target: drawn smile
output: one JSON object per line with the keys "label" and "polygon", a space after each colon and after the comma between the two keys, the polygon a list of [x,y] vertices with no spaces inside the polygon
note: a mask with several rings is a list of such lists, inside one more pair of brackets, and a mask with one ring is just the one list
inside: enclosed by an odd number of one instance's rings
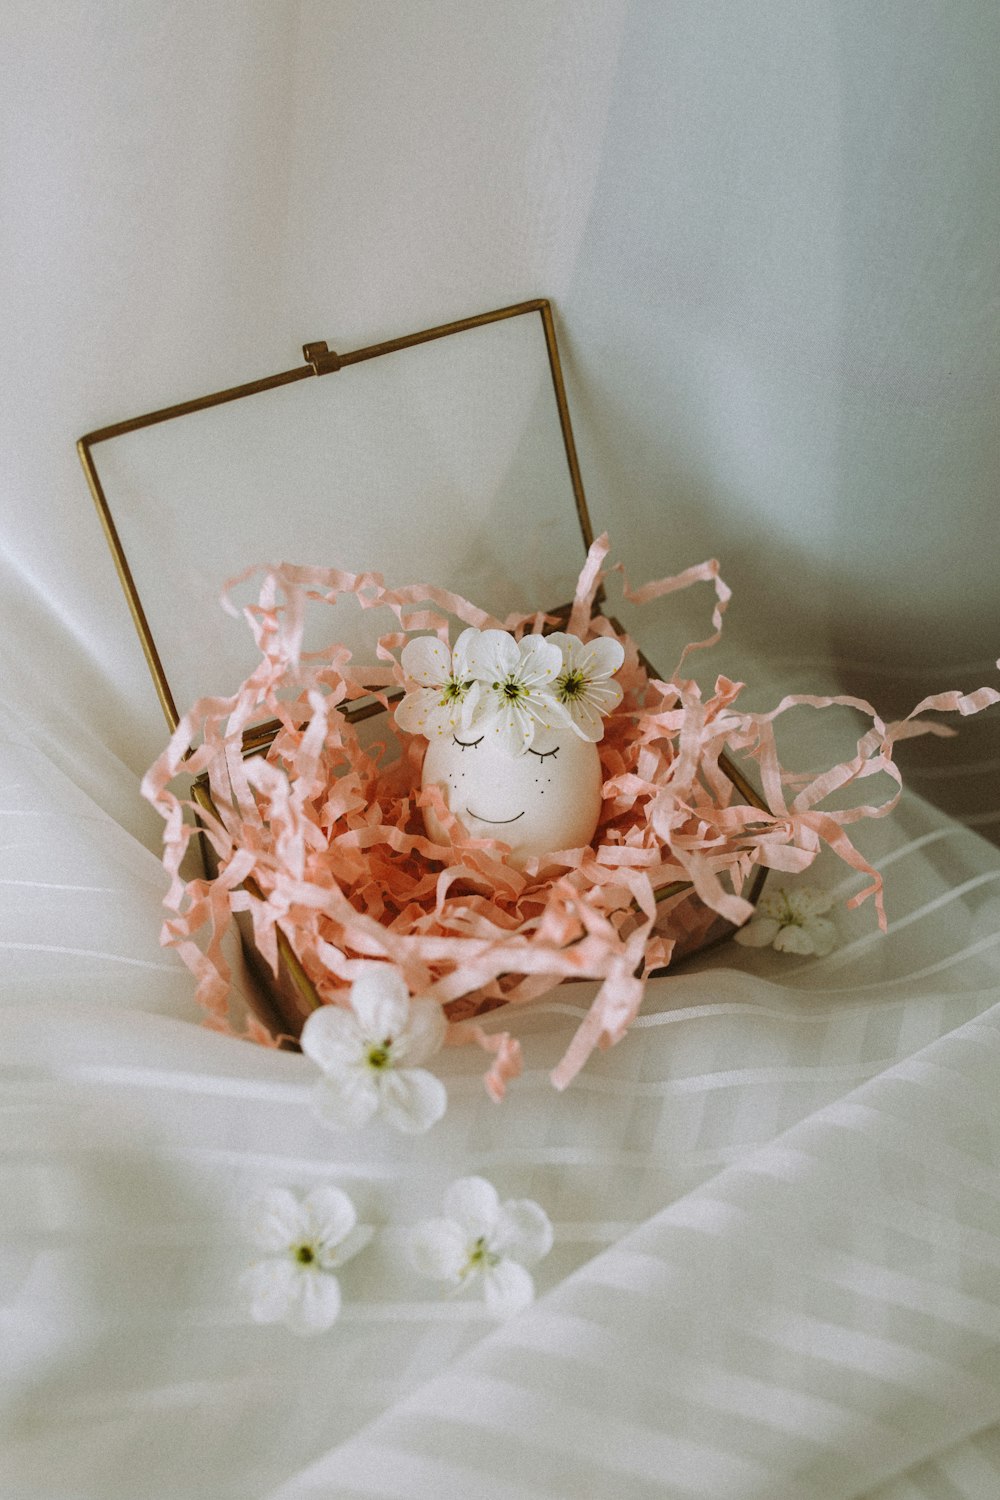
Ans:
{"label": "drawn smile", "polygon": [[512,823],[519,820],[524,814],[523,810],[513,818],[501,820],[485,818],[475,814],[471,807],[467,807],[466,812],[475,820],[499,826]]}

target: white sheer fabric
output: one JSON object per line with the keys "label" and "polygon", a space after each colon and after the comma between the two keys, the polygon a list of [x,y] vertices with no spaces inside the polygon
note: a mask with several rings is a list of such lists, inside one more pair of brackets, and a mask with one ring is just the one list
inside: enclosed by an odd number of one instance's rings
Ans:
{"label": "white sheer fabric", "polygon": [[[640,580],[718,553],[737,591],[725,643],[705,668],[750,678],[760,706],[840,681],[904,711],[930,687],[978,686],[994,657],[997,186],[990,166],[1000,14],[989,6],[645,3],[641,0],[408,0],[42,4],[7,6],[2,89],[5,260],[16,280],[5,311],[3,736],[0,740],[0,1135],[3,1421],[0,1492],[22,1500],[310,1500],[314,1497],[688,1500],[990,1500],[1000,1492],[1000,1126],[1000,855],[974,831],[996,836],[996,713],[963,726],[960,742],[908,746],[916,790],[863,843],[889,883],[890,935],[877,937],[871,907],[839,917],[840,945],[821,961],[727,947],[653,985],[636,1029],[560,1096],[547,1083],[586,997],[571,986],[520,1017],[528,1070],[499,1110],[482,1091],[480,1055],[446,1053],[449,1115],[425,1137],[330,1135],[308,1113],[309,1062],[210,1033],[198,1024],[187,971],[158,945],[162,888],[155,824],[134,788],[164,734],[71,447],[93,426],[290,364],[305,337],[348,346],[527,296],[552,295],[560,312],[574,414],[595,514]],[[535,1306],[502,1328],[412,1276],[401,1253],[406,1225],[436,1211],[445,1184],[471,1172],[543,1204],[556,1226]],[[236,1279],[253,1254],[242,1219],[246,1199],[274,1184],[300,1189],[339,1184],[379,1237],[341,1273],[345,1311],[330,1333],[309,1341],[251,1322]],[[804,715],[793,760],[818,761],[826,733]],[[840,867],[824,861],[811,878],[849,892]]]}
{"label": "white sheer fabric", "polygon": [[[875,862],[893,876],[893,932],[879,939],[863,911],[841,921],[842,946],[817,962],[729,948],[654,986],[642,1018],[620,1047],[596,1057],[567,1095],[555,1095],[546,1078],[583,1006],[572,986],[520,1018],[528,1071],[500,1109],[482,1091],[479,1056],[446,1054],[450,1114],[428,1135],[409,1142],[377,1128],[347,1140],[322,1130],[307,1110],[311,1063],[205,1032],[193,1023],[188,975],[156,946],[161,883],[155,859],[38,759],[4,745],[4,1113],[6,1443],[0,1469],[10,1495],[111,1497],[144,1495],[197,1496],[598,1496],[987,1496],[999,1451],[991,1429],[1000,1396],[1000,1234],[995,1097],[1000,1061],[1000,868],[994,849],[912,796],[876,835]],[[327,1181],[347,1189],[380,1238],[341,1273],[346,1309],[332,1332],[310,1342],[252,1324],[236,1278],[252,1256],[241,1213],[246,1200],[275,1183],[303,1190]],[[497,1331],[474,1302],[443,1300],[406,1267],[404,1226],[434,1211],[449,1180],[472,1171],[544,1204],[556,1224],[556,1248],[539,1269],[536,1307]]]}

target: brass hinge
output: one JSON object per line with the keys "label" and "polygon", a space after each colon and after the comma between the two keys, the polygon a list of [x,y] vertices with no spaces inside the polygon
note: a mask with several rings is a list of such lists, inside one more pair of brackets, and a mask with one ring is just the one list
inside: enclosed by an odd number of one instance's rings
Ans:
{"label": "brass hinge", "polygon": [[340,370],[342,366],[342,360],[336,352],[329,349],[326,341],[318,341],[303,345],[303,355],[305,359],[312,367],[315,374],[319,375]]}

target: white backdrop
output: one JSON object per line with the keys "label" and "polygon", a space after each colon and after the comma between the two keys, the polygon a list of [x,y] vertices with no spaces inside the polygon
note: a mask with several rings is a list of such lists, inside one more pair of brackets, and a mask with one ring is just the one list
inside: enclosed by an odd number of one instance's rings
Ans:
{"label": "white backdrop", "polygon": [[[351,1154],[302,1126],[303,1060],[259,1052],[193,1028],[187,976],[158,950],[157,825],[135,792],[164,730],[73,448],[76,437],[104,423],[294,364],[305,339],[345,348],[539,294],[554,299],[591,510],[639,579],[717,555],[736,592],[721,669],[760,670],[774,691],[844,683],[896,710],[932,688],[995,682],[1000,272],[998,7],[986,0],[332,0],[5,0],[0,5],[2,599],[0,702],[4,711],[3,1056],[11,1072],[4,1325],[13,1382],[8,1493],[24,1500],[341,1495],[767,1495],[770,1500],[990,1496],[1000,1491],[1000,1292],[996,1187],[996,851],[915,798],[870,843],[895,874],[894,935],[872,944],[867,912],[846,920],[847,950],[811,970],[732,951],[653,996],[650,1026],[605,1060],[573,1104],[527,1087],[506,1148],[492,1106],[459,1081],[456,1134],[411,1159],[391,1140],[374,1147],[378,1182],[405,1168],[426,1185],[474,1169],[555,1206],[561,1250],[536,1312],[499,1336],[358,1283],[355,1322],[309,1349],[241,1322],[230,1297],[230,1202],[259,1184],[352,1178]],[[997,718],[986,714],[954,743],[914,747],[914,787],[990,836],[1000,821]],[[567,1018],[538,1018],[537,1078]],[[609,1102],[639,1077],[656,1110]],[[410,1210],[370,1188],[373,1214]],[[246,517],[246,562],[261,559]]]}
{"label": "white backdrop", "polygon": [[[985,3],[668,3],[436,0],[112,4],[5,0],[1,113],[4,160],[4,536],[18,637],[46,642],[46,691],[73,694],[72,714],[139,771],[162,736],[135,643],[75,459],[74,438],[98,425],[296,363],[303,340],[323,337],[341,349],[536,294],[558,305],[578,434],[595,518],[639,573],[666,572],[716,554],[738,593],[729,628],[760,647],[794,648],[837,663],[853,685],[874,688],[872,664],[940,684],[944,667],[988,668],[997,655],[996,523],[1000,203],[995,154],[1000,13]],[[982,811],[988,787],[977,783],[969,811]],[[249,517],[246,561],[256,560]]]}

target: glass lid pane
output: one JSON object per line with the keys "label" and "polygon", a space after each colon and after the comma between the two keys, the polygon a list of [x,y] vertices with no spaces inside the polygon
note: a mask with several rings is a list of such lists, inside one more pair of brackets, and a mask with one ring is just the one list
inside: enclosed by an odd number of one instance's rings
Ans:
{"label": "glass lid pane", "polygon": [[[199,696],[231,694],[257,662],[247,625],[224,614],[217,603],[223,582],[249,566],[283,561],[383,574],[389,586],[428,582],[463,594],[494,614],[550,608],[569,600],[585,551],[564,450],[541,317],[529,312],[109,439],[94,448],[94,460],[179,712]],[[396,625],[387,610],[360,611],[351,600],[338,608],[314,607],[307,627],[306,650],[343,640],[359,659],[374,661],[374,639]],[[245,585],[236,597],[247,603],[256,591]]]}

